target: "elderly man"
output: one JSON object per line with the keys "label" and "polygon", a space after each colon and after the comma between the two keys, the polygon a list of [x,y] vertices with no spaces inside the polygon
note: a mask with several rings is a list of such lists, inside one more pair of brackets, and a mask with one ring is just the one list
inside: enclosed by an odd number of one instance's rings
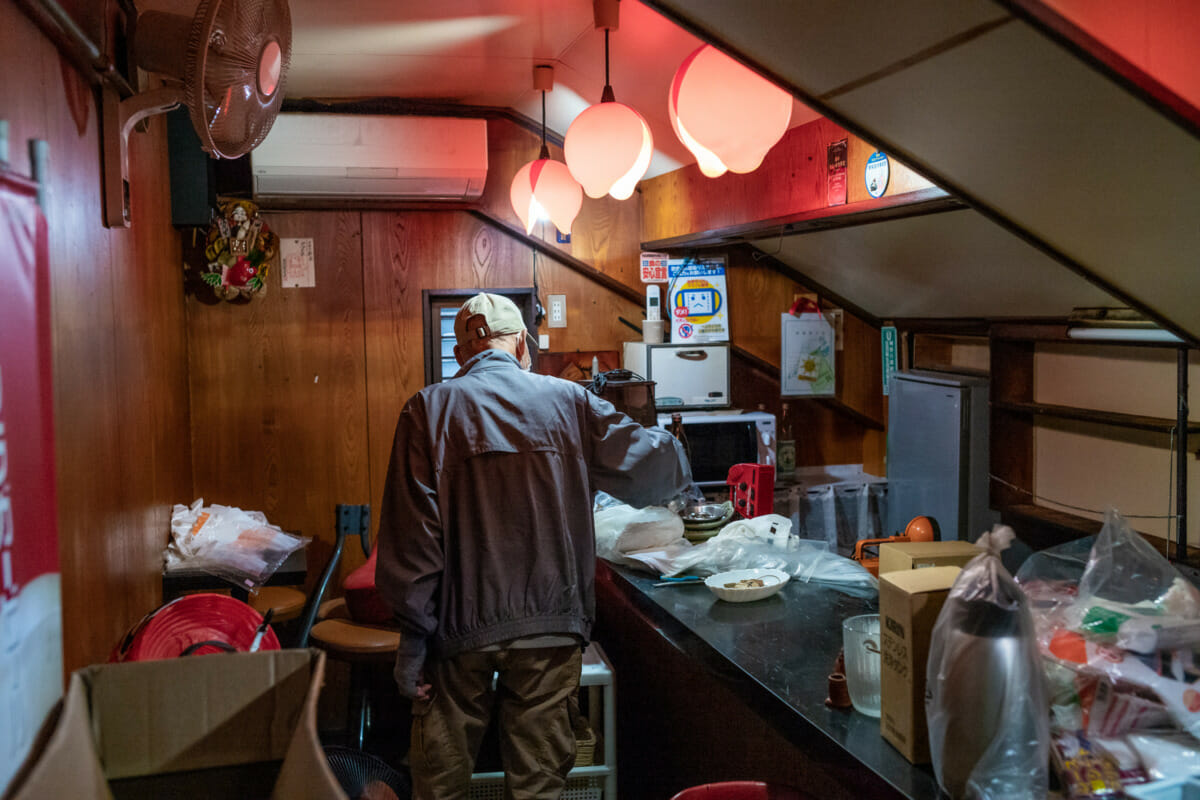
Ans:
{"label": "elderly man", "polygon": [[401,693],[414,699],[410,762],[416,799],[465,797],[480,741],[494,712],[498,715],[507,798],[556,798],[561,794],[576,751],[568,707],[580,681],[581,657],[594,621],[594,570],[593,491],[600,489],[636,507],[665,502],[692,489],[690,470],[679,443],[662,429],[646,429],[573,382],[530,373],[530,338],[517,306],[502,296],[482,292],[466,302],[455,319],[457,373],[451,381],[426,387],[407,401],[396,429],[381,514],[377,583],[404,633],[394,671]]}

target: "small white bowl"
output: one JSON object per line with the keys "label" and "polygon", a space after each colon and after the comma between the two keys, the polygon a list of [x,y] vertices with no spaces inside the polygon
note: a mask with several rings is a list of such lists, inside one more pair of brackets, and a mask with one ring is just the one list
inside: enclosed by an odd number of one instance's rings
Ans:
{"label": "small white bowl", "polygon": [[[750,602],[768,597],[778,592],[788,581],[790,576],[784,571],[777,569],[742,569],[715,574],[705,579],[705,584],[719,599],[731,602]],[[744,581],[762,581],[762,586],[730,586]]]}

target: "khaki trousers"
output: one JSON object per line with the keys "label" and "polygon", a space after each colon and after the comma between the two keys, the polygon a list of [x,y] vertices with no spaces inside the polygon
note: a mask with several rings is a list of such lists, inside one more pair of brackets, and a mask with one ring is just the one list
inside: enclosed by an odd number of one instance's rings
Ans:
{"label": "khaki trousers", "polygon": [[425,677],[432,687],[432,697],[426,701],[414,701],[410,761],[415,800],[462,800],[466,797],[480,744],[493,712],[498,714],[501,757],[505,773],[505,800],[551,800],[562,795],[567,773],[574,764],[576,746],[569,705],[579,689],[583,653],[578,645],[557,647],[469,652],[444,660],[426,662]]}

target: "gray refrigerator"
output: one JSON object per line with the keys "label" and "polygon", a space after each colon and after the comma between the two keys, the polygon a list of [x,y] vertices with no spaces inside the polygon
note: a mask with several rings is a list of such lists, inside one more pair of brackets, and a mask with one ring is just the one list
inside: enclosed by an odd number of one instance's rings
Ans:
{"label": "gray refrigerator", "polygon": [[998,515],[989,508],[989,385],[986,377],[929,371],[913,370],[893,375],[889,393],[887,446],[888,528],[892,535],[902,533],[909,520],[918,515],[930,516],[938,527],[940,540],[975,540],[998,520]]}

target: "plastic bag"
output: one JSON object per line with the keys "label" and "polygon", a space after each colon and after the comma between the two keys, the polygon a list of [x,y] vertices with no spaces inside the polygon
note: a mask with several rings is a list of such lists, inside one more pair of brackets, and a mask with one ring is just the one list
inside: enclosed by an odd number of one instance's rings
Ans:
{"label": "plastic bag", "polygon": [[1047,695],[1033,622],[1026,597],[1002,565],[1000,555],[1015,536],[1010,527],[998,525],[976,542],[985,551],[970,561],[956,579],[932,632],[927,668],[926,705],[932,759],[938,783],[952,798],[1029,799],[1044,800],[1048,789],[1049,724]]}
{"label": "plastic bag", "polygon": [[178,504],[173,507],[171,524],[172,538],[164,554],[167,568],[194,568],[203,570],[247,589],[253,589],[262,585],[292,553],[306,545],[310,540],[283,532],[278,526],[270,524],[261,512],[248,512],[238,508],[219,505],[204,506],[202,497],[189,506]]}
{"label": "plastic bag", "polygon": [[709,574],[738,569],[757,568],[782,569],[795,579],[821,584],[854,596],[869,597],[878,593],[878,580],[858,563],[830,552],[826,543],[800,539],[791,533],[791,521],[779,515],[769,514],[746,520],[738,520],[727,525],[715,536],[680,553],[662,574],[673,575],[686,571]]}
{"label": "plastic bag", "polygon": [[647,551],[656,552],[667,547],[683,547],[689,544],[683,536],[684,530],[682,519],[665,508],[654,506],[638,509],[621,503],[605,505],[594,512],[596,555],[612,562],[641,568],[646,562],[632,555]]}
{"label": "plastic bag", "polygon": [[1178,572],[1172,564],[1141,536],[1113,509],[1106,513],[1104,526],[1096,538],[1085,570],[1080,580],[1078,596],[1069,624],[1074,629],[1093,639],[1112,642],[1123,648],[1145,653],[1200,644],[1200,592]]}

